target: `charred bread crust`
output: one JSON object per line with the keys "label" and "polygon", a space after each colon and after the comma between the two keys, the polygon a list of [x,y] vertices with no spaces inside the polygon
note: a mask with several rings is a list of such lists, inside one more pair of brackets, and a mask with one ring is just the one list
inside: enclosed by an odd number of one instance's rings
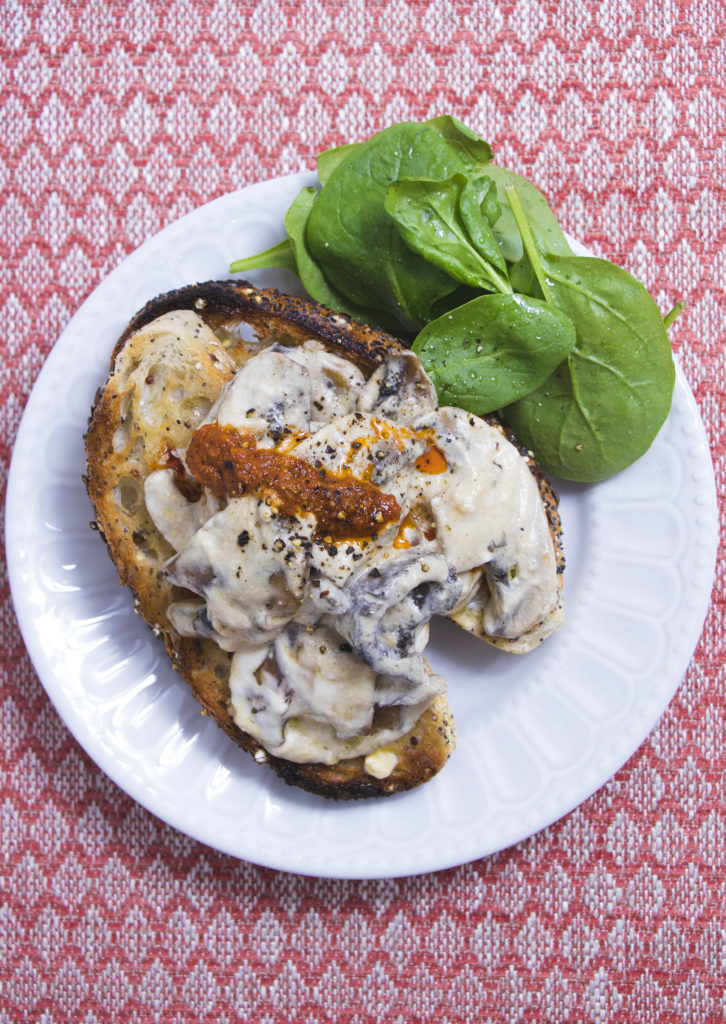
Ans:
{"label": "charred bread crust", "polygon": [[[291,763],[269,754],[250,735],[240,730],[231,717],[229,679],[231,657],[210,640],[182,637],[171,628],[165,613],[170,603],[187,593],[171,586],[161,568],[173,551],[155,528],[138,493],[135,501],[123,499],[123,480],[131,488],[154,468],[160,437],[147,438],[139,425],[126,424],[131,435],[122,451],[113,443],[120,423],[124,423],[124,395],[115,373],[128,357],[133,363],[134,336],[162,315],[179,309],[194,312],[215,332],[239,321],[249,324],[259,339],[281,338],[294,345],[312,337],[370,372],[393,350],[405,348],[399,340],[306,299],[288,296],[273,289],[257,289],[245,281],[206,281],[157,296],[133,317],[114,348],[108,382],[97,394],[86,437],[88,469],[87,489],[96,513],[95,525],[103,536],[122,583],[133,590],[137,611],[163,640],[174,667],[187,682],[204,712],[257,761],[269,764],[285,782],[326,797],[340,800],[386,796],[411,789],[433,777],[444,765],[457,742],[454,724],[445,698],[437,698],[409,733],[384,748],[398,758],[391,774],[381,780],[366,772],[363,757],[351,758],[335,765]],[[211,393],[220,389],[244,357],[244,345],[230,338],[226,349],[221,343],[200,371],[211,380]],[[558,556],[558,566],[562,561],[557,497],[529,453],[523,451],[540,486]],[[169,444],[185,449],[194,427],[176,418],[167,427]],[[489,418],[520,448],[517,440],[494,419]],[[130,466],[128,452],[135,452],[136,463]]]}
{"label": "charred bread crust", "polygon": [[380,364],[391,350],[403,348],[399,339],[308,299],[284,294],[274,289],[257,289],[245,280],[224,281],[209,281],[183,287],[156,297],[146,304],[130,322],[121,336],[114,352],[114,357],[133,333],[158,317],[175,309],[192,309],[214,328],[227,320],[240,317],[252,326],[261,338],[281,333],[296,341],[314,337],[363,367],[372,369]]}

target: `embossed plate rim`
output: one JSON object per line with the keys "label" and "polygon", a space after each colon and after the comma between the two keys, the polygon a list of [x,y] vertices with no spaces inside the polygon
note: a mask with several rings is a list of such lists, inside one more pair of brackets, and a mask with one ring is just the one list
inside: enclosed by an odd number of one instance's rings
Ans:
{"label": "embossed plate rim", "polygon": [[[611,511],[620,501],[640,509],[649,497],[639,492],[639,482],[667,445],[688,485],[677,497],[700,520],[684,539],[691,567],[676,569],[683,595],[667,621],[679,620],[677,635],[659,635],[660,658],[651,671],[638,669],[639,689],[625,682],[628,703],[598,718],[580,707],[581,694],[562,685],[582,657],[582,638],[563,632],[526,660],[502,661],[500,652],[467,647],[471,639],[445,633],[435,641],[431,657],[456,658],[460,650],[490,667],[482,697],[472,696],[471,676],[456,668],[450,692],[454,709],[491,702],[479,715],[460,717],[460,745],[442,774],[418,791],[374,804],[336,805],[286,787],[268,771],[258,768],[209,722],[200,721],[197,704],[166,663],[158,641],[134,615],[129,595],[119,592],[114,571],[98,537],[85,534],[85,521],[66,523],[54,509],[61,497],[74,513],[83,514],[81,435],[95,385],[102,381],[114,339],[135,310],[150,296],[194,279],[225,277],[228,260],[239,255],[244,232],[249,253],[279,240],[284,210],[300,188],[316,179],[307,172],[250,186],[201,206],[148,240],[100,283],[63,332],[40,373],[21,422],[9,475],[6,534],[11,588],[23,636],[44,687],[71,732],[106,774],[143,806],[184,833],[233,856],[282,870],[339,878],[397,877],[456,866],[519,842],[563,816],[607,781],[645,739],[680,683],[701,632],[708,605],[715,561],[717,526],[715,487],[707,440],[695,402],[679,367],[673,413],[642,464],[595,488],[564,487],[565,542],[595,528],[585,563],[568,568],[571,625],[588,629],[592,593],[608,583],[605,554],[617,553],[619,540],[601,533]],[[552,711],[553,702],[587,734],[585,747],[570,749],[568,762],[558,763],[552,736],[532,725],[533,710]],[[493,758],[494,739],[508,728],[532,758],[531,776],[507,753]],[[248,275],[255,283],[291,287],[295,281],[283,273],[259,272]],[[53,466],[35,456],[54,415]],[[600,652],[599,665],[615,675],[624,669]],[[624,646],[633,666],[643,653],[630,638]],[[127,660],[113,646],[121,634],[132,650]],[[111,664],[89,670],[99,653],[113,656]],[[104,601],[106,619],[89,613],[96,599]],[[504,792],[511,781],[521,784],[522,792]],[[75,589],[74,576],[91,582]]]}

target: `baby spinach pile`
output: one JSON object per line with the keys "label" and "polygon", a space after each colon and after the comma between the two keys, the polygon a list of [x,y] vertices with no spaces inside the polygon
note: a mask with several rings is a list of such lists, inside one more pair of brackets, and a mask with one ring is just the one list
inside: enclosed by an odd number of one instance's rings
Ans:
{"label": "baby spinach pile", "polygon": [[490,145],[457,120],[446,115],[423,123],[406,122],[392,126],[367,140],[327,151],[318,157],[319,188],[304,188],[285,214],[286,239],[268,251],[232,264],[231,272],[274,266],[294,269],[310,296],[330,307],[408,338],[435,384],[441,404],[456,405],[480,415],[496,411],[548,472],[575,481],[597,481],[626,468],[648,449],[669,412],[676,373],[666,329],[674,313],[664,320],[643,285],[621,268],[603,259],[575,256],[547,200],[531,182],[492,163]]}

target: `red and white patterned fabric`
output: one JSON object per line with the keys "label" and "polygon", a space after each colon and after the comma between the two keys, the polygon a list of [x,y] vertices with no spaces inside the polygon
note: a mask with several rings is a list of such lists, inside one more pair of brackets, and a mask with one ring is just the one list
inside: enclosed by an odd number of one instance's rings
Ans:
{"label": "red and white patterned fabric", "polygon": [[[18,422],[41,365],[70,316],[108,271],[159,228],[201,203],[245,184],[313,165],[319,150],[367,135],[397,120],[452,112],[491,141],[499,161],[539,182],[570,233],[640,276],[664,311],[682,297],[688,307],[671,334],[706,424],[722,501],[726,466],[724,336],[726,317],[726,21],[718,0],[521,0],[340,0],[178,0],[149,4],[143,0],[0,0],[0,347],[0,454],[3,488]],[[54,711],[26,655],[3,574],[0,640],[0,1024],[82,1022],[285,1022],[367,1024],[435,1021],[714,1024],[726,1018],[726,708],[723,567],[721,563],[703,635],[682,685],[652,736],[605,787],[559,823],[499,855],[436,874],[392,881],[327,881],[274,872],[218,854],[167,827],[127,798],[85,755]]]}

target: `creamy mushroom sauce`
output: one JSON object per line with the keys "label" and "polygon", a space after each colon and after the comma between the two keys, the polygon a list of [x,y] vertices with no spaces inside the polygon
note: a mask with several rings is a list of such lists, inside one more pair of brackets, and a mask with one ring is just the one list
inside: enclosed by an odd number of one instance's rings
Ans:
{"label": "creamy mushroom sauce", "polygon": [[513,639],[539,627],[559,607],[557,569],[550,531],[537,486],[524,459],[497,429],[456,408],[437,408],[434,389],[412,352],[395,353],[367,379],[355,365],[311,340],[296,348],[273,343],[245,363],[222,392],[205,421],[254,435],[256,446],[292,454],[328,471],[365,479],[399,502],[401,517],[370,537],[351,541],[318,536],[312,514],[284,515],[261,493],[246,493],[221,501],[205,491],[199,501],[189,501],[179,490],[174,469],[161,468],[146,478],[145,501],[156,526],[176,552],[165,568],[169,581],[197,595],[171,605],[168,617],[179,634],[210,638],[231,654],[231,711],[237,725],[273,754],[292,761],[331,763],[362,754],[372,775],[391,772],[396,759],[374,753],[409,730],[446,683],[423,660],[431,616],[476,612],[478,633]]}

